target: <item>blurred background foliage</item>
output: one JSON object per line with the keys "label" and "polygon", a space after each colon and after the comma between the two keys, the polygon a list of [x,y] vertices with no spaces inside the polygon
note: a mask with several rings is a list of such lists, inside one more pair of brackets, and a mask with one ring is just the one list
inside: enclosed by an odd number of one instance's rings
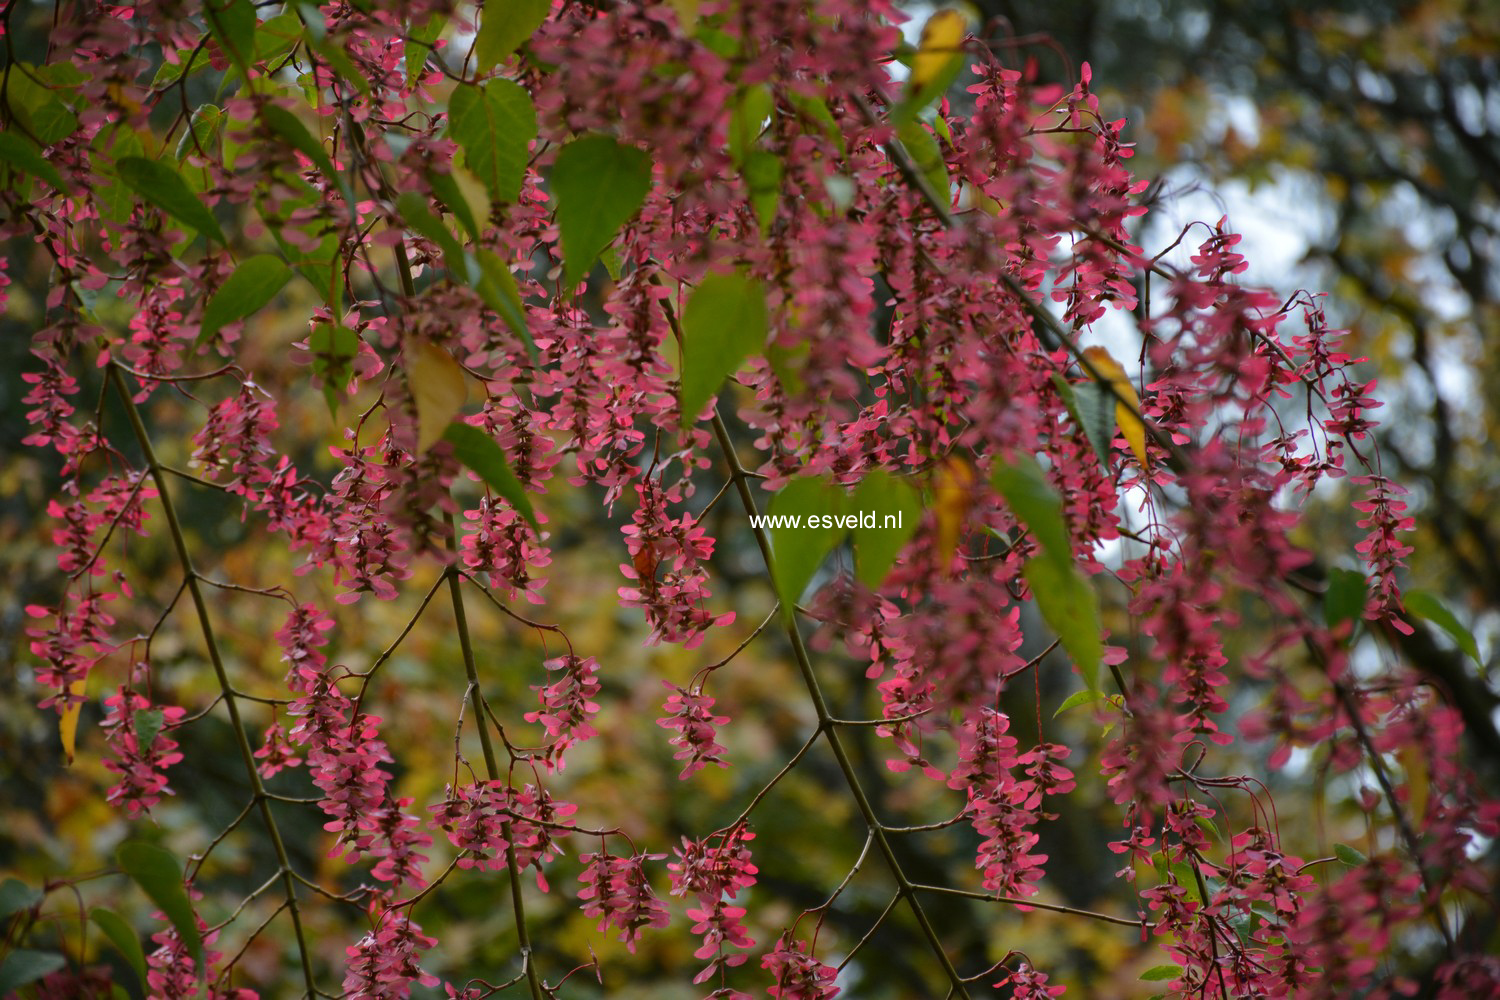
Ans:
{"label": "blurred background foliage", "polygon": [[[1497,186],[1500,182],[1500,7],[1482,0],[1203,3],[1186,0],[1058,0],[1045,4],[981,0],[986,34],[1003,60],[1035,59],[1042,75],[1070,81],[1088,59],[1105,108],[1130,119],[1137,174],[1151,179],[1155,208],[1140,241],[1153,253],[1176,237],[1176,216],[1204,218],[1200,191],[1222,190],[1232,225],[1270,204],[1290,217],[1271,226],[1296,247],[1278,281],[1331,293],[1329,311],[1353,330],[1352,345],[1380,370],[1388,407],[1380,445],[1391,472],[1413,489],[1418,528],[1412,582],[1445,597],[1491,658],[1500,628],[1500,459],[1491,444],[1500,416]],[[11,941],[56,950],[140,996],[123,960],[79,917],[90,904],[109,904],[147,932],[150,904],[111,869],[113,849],[128,836],[157,840],[185,859],[233,820],[246,801],[228,726],[212,717],[177,734],[187,758],[170,774],[177,795],[134,824],[106,805],[100,704],[130,651],[96,671],[73,765],[63,763],[54,715],[37,711],[26,651],[24,606],[53,599],[57,580],[45,510],[57,479],[46,458],[22,448],[28,339],[48,289],[48,263],[30,244],[7,245],[13,296],[0,328],[0,518],[0,874],[49,891],[37,909],[10,918]],[[740,616],[695,651],[644,646],[645,622],[616,605],[626,553],[595,491],[570,487],[560,473],[541,499],[556,548],[544,607],[519,610],[564,628],[577,649],[602,663],[600,737],[575,751],[552,792],[584,806],[582,826],[621,825],[641,848],[656,851],[729,823],[813,731],[785,643],[770,629],[713,679],[709,690],[736,721],[722,731],[734,766],[679,781],[665,731],[655,725],[666,688],[728,654],[769,612],[773,602],[743,518],[730,503],[715,510],[717,606]],[[818,748],[754,813],[760,884],[749,904],[762,947],[832,890],[856,862],[865,837],[835,768]],[[946,897],[933,903],[938,930],[956,954],[1002,957],[1014,948],[1082,996],[1145,997],[1156,991],[1139,973],[1167,959],[1129,927]],[[1053,672],[1037,693],[1023,685],[1008,705],[1023,743],[1037,734],[1073,746],[1080,791],[1057,801],[1040,849],[1054,859],[1041,899],[1134,918],[1134,905],[1105,846],[1120,822],[1095,776],[1101,733],[1082,711],[1051,720],[1067,681]],[[281,585],[339,615],[330,660],[361,670],[395,638],[438,576],[423,564],[395,602],[336,606],[326,578],[294,575],[300,559],[263,543],[232,497],[183,485],[177,493],[196,556],[210,576],[257,588]],[[437,600],[380,675],[369,696],[398,758],[399,793],[425,808],[453,778],[454,731],[464,680],[449,608]],[[527,889],[539,962],[555,983],[571,956],[596,951],[607,974],[601,987],[587,968],[570,979],[566,996],[692,997],[693,942],[685,927],[645,937],[635,956],[596,931],[575,905],[577,854],[597,847],[580,836],[550,872],[551,893]],[[503,980],[515,972],[516,941],[502,878],[461,874],[418,905],[414,918],[440,942],[427,964],[435,972]],[[488,695],[525,743],[537,735],[519,722],[556,642],[470,600]],[[271,697],[285,672],[273,637],[286,606],[251,594],[213,594],[228,665],[243,689]],[[1301,756],[1271,782],[1286,837],[1305,858],[1328,857],[1333,843],[1362,841],[1363,813],[1324,806],[1317,759]],[[920,997],[937,976],[900,910],[842,974],[848,997]],[[1495,685],[1443,637],[1424,629],[1401,650],[1467,707],[1477,766],[1496,774]],[[894,779],[871,729],[851,730],[864,779],[890,822],[930,823],[950,817],[960,805],[941,785]],[[218,844],[199,884],[208,921],[223,920],[275,865],[253,822]],[[152,644],[160,700],[200,710],[215,696],[194,622],[180,606]],[[297,460],[319,474],[319,442],[337,445],[351,408],[333,419],[300,370],[264,385],[281,400],[282,439],[309,443]],[[872,857],[828,915],[817,942],[821,958],[836,964],[880,914],[894,888]],[[978,889],[971,833],[957,827],[899,838],[904,861],[919,881]],[[122,613],[144,633],[178,584],[165,538],[129,539],[127,557],[142,600]],[[297,865],[332,888],[354,889],[360,875],[327,858],[331,840],[313,807],[277,808]],[[358,908],[313,898],[306,916],[328,987],[362,924]],[[265,372],[302,329],[312,298],[260,313],[244,333],[250,369]],[[834,646],[817,660],[839,716],[870,717],[878,702],[861,668]],[[198,404],[159,391],[147,411],[165,461],[185,467]],[[276,929],[249,945],[238,982],[284,996],[294,958]],[[1353,519],[1335,491],[1309,512],[1305,541],[1330,559],[1353,551]],[[54,11],[31,2],[10,10],[9,32],[18,48],[41,49]],[[256,900],[215,947],[231,955],[275,903]],[[313,791],[298,771],[275,778],[273,789],[296,797]],[[1110,595],[1113,634],[1129,637],[1121,593]],[[723,483],[718,468],[703,476],[702,503]],[[1222,803],[1236,823],[1250,815],[1243,797]],[[1391,655],[1367,636],[1366,655]],[[739,985],[760,983],[752,962]],[[1257,697],[1240,690],[1236,712]]]}

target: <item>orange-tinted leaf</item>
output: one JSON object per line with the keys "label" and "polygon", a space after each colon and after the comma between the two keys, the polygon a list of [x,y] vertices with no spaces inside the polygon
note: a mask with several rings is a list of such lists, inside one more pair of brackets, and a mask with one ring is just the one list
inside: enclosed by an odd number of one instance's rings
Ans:
{"label": "orange-tinted leaf", "polygon": [[418,452],[422,453],[443,437],[449,423],[459,412],[467,400],[467,377],[462,368],[447,350],[424,340],[408,350],[408,385],[416,407],[418,423]]}
{"label": "orange-tinted leaf", "polygon": [[1083,354],[1106,383],[1112,386],[1119,398],[1116,404],[1116,423],[1143,469],[1149,469],[1149,461],[1145,443],[1145,426],[1140,414],[1140,401],[1133,384],[1121,365],[1103,347],[1095,346],[1084,349]]}
{"label": "orange-tinted leaf", "polygon": [[976,471],[971,463],[963,456],[955,454],[947,458],[934,470],[932,482],[936,523],[936,553],[939,565],[945,568],[950,567],[975,498]]}
{"label": "orange-tinted leaf", "polygon": [[70,766],[75,757],[76,736],[86,682],[86,678],[79,678],[68,687],[69,701],[60,718],[59,727],[61,741],[66,760]]}
{"label": "orange-tinted leaf", "polygon": [[925,22],[920,38],[918,50],[912,65],[909,84],[913,89],[921,88],[944,73],[955,59],[961,59],[961,47],[969,21],[961,11],[950,7],[936,12]]}

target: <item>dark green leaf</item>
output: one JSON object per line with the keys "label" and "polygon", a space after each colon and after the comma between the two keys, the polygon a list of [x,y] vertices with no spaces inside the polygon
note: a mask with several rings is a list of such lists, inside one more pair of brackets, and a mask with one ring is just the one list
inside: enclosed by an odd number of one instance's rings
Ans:
{"label": "dark green leaf", "polygon": [[[922,512],[919,492],[906,479],[893,476],[881,469],[875,469],[866,475],[855,490],[852,512],[862,519],[853,530],[857,576],[870,589],[879,589],[890,569],[918,527]],[[886,518],[891,518],[894,523],[888,528]]]}
{"label": "dark green leaf", "polygon": [[72,134],[78,125],[78,117],[60,100],[52,98],[30,113],[31,131],[41,143],[51,145]]}
{"label": "dark green leaf", "polygon": [[289,53],[303,38],[303,23],[293,12],[286,11],[268,19],[257,26],[255,33],[255,61],[264,63],[277,60]]}
{"label": "dark green leaf", "polygon": [[1067,527],[1063,519],[1061,499],[1048,481],[1039,463],[1032,456],[1024,456],[1012,465],[997,463],[991,475],[991,483],[1006,501],[1016,519],[1027,528],[1045,556],[1067,566],[1071,564],[1072,550]]}
{"label": "dark green leaf", "polygon": [[742,91],[731,116],[728,137],[728,146],[732,162],[737,166],[743,166],[746,155],[753,148],[773,110],[773,101],[769,88],[762,84],[749,87]]}
{"label": "dark green leaf", "polygon": [[250,258],[239,265],[205,306],[197,344],[205,343],[225,325],[249,316],[268,304],[290,279],[293,272],[280,258],[270,254],[262,254]]}
{"label": "dark green leaf", "polygon": [[168,918],[201,971],[203,962],[202,943],[195,916],[184,885],[182,867],[170,852],[153,844],[132,840],[120,846],[116,853],[117,862],[123,871],[133,879]]}
{"label": "dark green leaf", "polygon": [[442,438],[453,446],[455,457],[466,467],[478,474],[485,483],[526,518],[533,528],[541,532],[525,488],[510,468],[503,449],[483,430],[455,420],[447,426]]}
{"label": "dark green leaf", "polygon": [[1094,380],[1074,385],[1055,372],[1051,378],[1075,424],[1082,429],[1106,470],[1110,467],[1112,442],[1115,431],[1115,413],[1116,401],[1108,388]]}
{"label": "dark green leaf", "polygon": [[449,135],[464,151],[466,165],[484,184],[493,201],[507,204],[517,202],[529,156],[529,144],[537,133],[537,121],[531,98],[524,88],[510,80],[494,79],[478,87],[460,86],[454,91],[449,104]]}
{"label": "dark green leaf", "polygon": [[783,170],[781,158],[769,151],[756,149],[746,156],[743,172],[757,220],[762,230],[767,230],[774,221],[779,207]]}
{"label": "dark green leaf", "polygon": [[13,878],[7,878],[0,886],[0,922],[16,913],[35,906],[43,900],[45,895],[41,890],[32,888]]}
{"label": "dark green leaf", "polygon": [[227,242],[223,233],[210,211],[189,188],[179,173],[172,167],[164,163],[138,156],[129,156],[116,161],[119,179],[139,197],[201,233],[222,243]]}
{"label": "dark green leaf", "polygon": [[595,135],[573,140],[559,152],[550,179],[557,202],[556,217],[560,229],[564,265],[563,290],[571,290],[589,272],[601,251],[612,242],[622,225],[638,212],[651,186],[651,159],[641,150],[620,145],[610,137]]}
{"label": "dark green leaf", "polygon": [[469,235],[471,240],[477,243],[480,231],[480,224],[452,175],[436,170],[429,170],[426,175],[430,187],[438,199]]}
{"label": "dark green leaf", "polygon": [[797,527],[772,524],[766,528],[771,540],[775,562],[774,579],[783,614],[791,617],[797,601],[825,558],[848,535],[848,528],[833,522],[845,514],[845,490],[821,478],[800,478],[792,480],[773,496],[768,509],[770,518],[797,519]]}
{"label": "dark green leaf", "polygon": [[1184,889],[1186,899],[1191,902],[1203,903],[1202,894],[1193,865],[1187,862],[1171,862],[1170,869],[1178,885]]}
{"label": "dark green leaf", "polygon": [[255,52],[255,38],[257,22],[255,8],[251,0],[207,0],[203,9],[212,35],[229,58],[242,74],[246,72]]}
{"label": "dark green leaf", "polygon": [[443,252],[446,267],[456,280],[468,284],[470,280],[466,256],[461,245],[453,234],[441,220],[430,211],[427,200],[414,192],[407,192],[398,197],[397,206],[406,227],[438,245]]}
{"label": "dark green leaf", "polygon": [[764,289],[759,281],[740,274],[711,273],[703,278],[688,299],[682,320],[681,419],[683,426],[691,425],[718,391],[725,378],[734,373],[748,356],[763,349],[768,329],[768,315]]}
{"label": "dark green leaf", "polygon": [[1366,864],[1368,860],[1367,856],[1358,850],[1346,844],[1336,843],[1334,847],[1334,853],[1336,858],[1345,865],[1351,867],[1358,867]]}
{"label": "dark green leaf", "polygon": [[164,711],[158,707],[153,709],[138,710],[133,713],[133,721],[139,746],[144,753],[151,748],[157,735],[161,732],[164,722]]}
{"label": "dark green leaf", "polygon": [[786,94],[787,100],[800,115],[818,125],[828,138],[835,143],[841,156],[845,153],[845,144],[842,131],[823,99],[816,97],[797,93],[789,90]]}
{"label": "dark green leaf", "polygon": [[947,205],[950,198],[948,173],[943,155],[936,139],[921,123],[913,121],[899,127],[898,135],[916,169],[926,180],[939,204]]}
{"label": "dark green leaf", "polygon": [[333,163],[323,146],[300,119],[289,110],[273,104],[266,104],[261,109],[262,119],[268,127],[295,149],[302,153],[332,182],[341,186],[345,183],[337,172]]}
{"label": "dark green leaf", "polygon": [[354,331],[340,324],[332,324],[324,322],[315,326],[310,334],[308,344],[313,357],[312,374],[323,382],[323,393],[331,414],[336,417],[338,398],[348,386],[352,371],[350,363],[358,354],[360,339]]}
{"label": "dark green leaf", "polygon": [[476,288],[485,301],[525,343],[534,363],[538,358],[537,351],[529,333],[523,302],[513,274],[503,260],[495,252],[481,248],[476,253],[480,276]]}
{"label": "dark green leaf", "polygon": [[433,44],[442,33],[447,24],[447,17],[435,13],[428,16],[420,26],[413,26],[409,31],[405,53],[405,61],[408,87],[414,86],[422,76],[426,60],[433,49]]}
{"label": "dark green leaf", "polygon": [[1452,638],[1459,648],[1477,664],[1484,667],[1475,638],[1470,630],[1466,628],[1446,605],[1434,594],[1419,589],[1403,593],[1403,601],[1408,611],[1428,621],[1442,629]]}
{"label": "dark green leaf", "polygon": [[12,166],[44,181],[59,191],[64,190],[64,183],[61,175],[51,164],[44,159],[38,149],[27,140],[12,132],[0,132],[0,161],[4,161]]}
{"label": "dark green leaf", "polygon": [[144,953],[138,936],[126,921],[114,912],[101,907],[95,907],[89,911],[89,916],[120,952],[134,971],[142,988],[146,987],[147,968]]}
{"label": "dark green leaf", "polygon": [[550,0],[486,0],[475,44],[475,53],[480,73],[486,72],[504,60],[533,34],[546,18],[552,7]]}
{"label": "dark green leaf", "polygon": [[1087,580],[1069,563],[1061,563],[1051,558],[1039,557],[1028,560],[1023,571],[1042,617],[1058,636],[1062,646],[1070,655],[1089,689],[1097,691],[1099,670],[1103,654],[1097,594]]}
{"label": "dark green leaf", "polygon": [[0,965],[0,996],[8,996],[21,987],[36,981],[66,966],[66,961],[61,954],[36,951],[18,948],[11,951]]}
{"label": "dark green leaf", "polygon": [[202,154],[210,158],[214,158],[216,142],[223,127],[224,115],[222,109],[212,104],[204,104],[194,111],[185,130],[177,145],[175,153],[176,158],[180,164],[189,153],[201,150]]}
{"label": "dark green leaf", "polygon": [[1172,980],[1179,978],[1183,973],[1183,969],[1175,964],[1164,964],[1152,967],[1142,974],[1138,979],[1150,982]]}
{"label": "dark green leaf", "polygon": [[1368,584],[1364,575],[1357,571],[1335,568],[1330,571],[1323,606],[1325,622],[1331,629],[1351,620],[1356,622],[1362,617],[1366,602]]}

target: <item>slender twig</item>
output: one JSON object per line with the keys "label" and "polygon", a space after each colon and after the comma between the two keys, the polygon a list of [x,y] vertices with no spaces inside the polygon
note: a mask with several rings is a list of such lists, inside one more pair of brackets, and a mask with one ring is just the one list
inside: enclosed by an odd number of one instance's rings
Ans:
{"label": "slender twig", "polygon": [[842,971],[844,967],[850,963],[869,941],[874,934],[883,924],[890,914],[902,899],[902,893],[895,894],[876,920],[840,963],[837,967],[837,971]]}
{"label": "slender twig", "polygon": [[[461,584],[462,573],[453,564],[443,573],[448,583],[458,637],[471,697],[476,707],[475,716],[488,779],[496,782],[503,777],[494,749],[488,725],[480,708],[485,703],[479,685],[475,655],[467,620]],[[535,966],[526,915],[519,865],[515,849],[507,846],[506,857],[518,940],[527,981],[533,1000],[544,1000],[542,985]],[[447,513],[444,518],[449,530],[449,545],[456,548],[456,530],[452,513]],[[502,835],[508,845],[512,844],[511,823],[508,819],[501,823]]]}
{"label": "slender twig", "polygon": [[735,820],[725,829],[732,829],[744,823],[756,807],[785,776],[790,773],[817,741],[822,732],[821,728],[814,730],[801,747],[771,780],[755,796],[746,806]]}
{"label": "slender twig", "polygon": [[[836,727],[832,723],[833,717],[811,664],[811,660],[794,616],[789,613],[784,616],[785,631],[791,642],[796,663],[819,720],[819,731],[824,734],[863,819],[899,889],[900,895],[905,896],[921,933],[959,997],[967,998],[969,994],[913,889],[913,885],[888,841]],[[775,561],[768,534],[759,525],[759,511],[723,420],[715,410],[713,426],[720,448],[729,467],[773,586],[775,582]],[[670,321],[675,329],[676,318],[665,301]]]}
{"label": "slender twig", "polygon": [[289,855],[265,792],[250,743],[217,641],[197,571],[168,488],[166,474],[158,460],[138,408],[122,376],[119,362],[111,361],[107,367],[108,374],[122,402],[157,489],[166,524],[185,578],[187,589],[195,608],[206,647],[229,717],[246,774],[277,859],[298,948],[305,987],[309,996],[316,993],[310,950],[305,939]]}
{"label": "slender twig", "polygon": [[932,885],[917,884],[910,886],[914,891],[953,896],[989,902],[996,902],[1094,919],[1110,923],[1149,930],[1154,927],[1154,923],[1064,905],[1047,903],[1035,900]]}

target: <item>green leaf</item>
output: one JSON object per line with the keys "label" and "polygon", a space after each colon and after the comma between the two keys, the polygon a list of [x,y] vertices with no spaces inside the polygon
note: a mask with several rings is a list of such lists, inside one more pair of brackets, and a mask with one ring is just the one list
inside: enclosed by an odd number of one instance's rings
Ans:
{"label": "green leaf", "polygon": [[487,249],[479,249],[476,253],[480,274],[476,289],[485,301],[525,343],[533,362],[538,362],[538,353],[530,335],[522,299],[513,274],[503,260],[495,253]]}
{"label": "green leaf", "polygon": [[[260,23],[255,30],[255,62],[268,63],[287,55],[303,38],[303,23],[293,12],[286,11]],[[199,63],[195,64],[195,70],[208,61],[200,58]]]}
{"label": "green leaf", "polygon": [[426,173],[426,177],[433,192],[441,203],[459,223],[469,235],[471,240],[477,243],[479,236],[479,223],[452,174],[430,169]]}
{"label": "green leaf", "polygon": [[913,121],[900,126],[896,132],[917,171],[925,178],[939,204],[947,205],[950,198],[948,173],[943,155],[936,139],[921,123]]}
{"label": "green leaf", "polygon": [[345,182],[337,172],[334,164],[321,143],[295,114],[285,108],[272,104],[266,104],[261,109],[262,120],[269,128],[295,149],[303,154],[332,182],[343,188]]}
{"label": "green leaf", "polygon": [[1074,385],[1055,372],[1051,378],[1075,424],[1082,429],[1105,469],[1110,468],[1112,443],[1115,431],[1115,414],[1116,400],[1106,387],[1092,380]]}
{"label": "green leaf", "polygon": [[[909,481],[877,468],[868,473],[855,490],[852,512],[860,516],[861,520],[853,529],[857,576],[864,584],[873,590],[880,588],[899,555],[915,532],[921,519],[922,511],[919,492]],[[886,527],[886,517],[895,518],[895,527]]]}
{"label": "green leaf", "polygon": [[1092,703],[1100,700],[1104,697],[1101,691],[1090,688],[1086,688],[1071,695],[1064,701],[1054,713],[1054,719],[1065,712],[1080,705]]}
{"label": "green leaf", "polygon": [[748,87],[742,91],[731,115],[728,137],[728,148],[732,162],[739,167],[743,167],[746,155],[753,148],[774,108],[771,92],[767,86],[761,84]]}
{"label": "green leaf", "polygon": [[1336,858],[1345,865],[1351,867],[1357,867],[1365,865],[1369,859],[1364,853],[1346,844],[1336,843],[1334,847],[1334,853]]}
{"label": "green leaf", "polygon": [[271,254],[261,254],[250,258],[238,266],[205,306],[197,343],[204,344],[224,326],[249,316],[268,304],[292,277],[293,271],[281,259]]}
{"label": "green leaf", "polygon": [[168,164],[138,156],[127,156],[116,162],[119,179],[140,198],[203,234],[216,240],[222,244],[227,242],[223,233],[210,211],[197,196],[193,194],[179,173]]}
{"label": "green leaf", "polygon": [[126,921],[114,912],[102,907],[95,907],[89,911],[89,916],[120,952],[134,971],[142,988],[147,986],[147,972],[145,956],[138,936]]}
{"label": "green leaf", "polygon": [[179,140],[175,152],[176,159],[180,164],[190,152],[201,150],[208,157],[214,157],[214,145],[223,127],[224,114],[221,108],[212,104],[204,104],[192,113],[188,126]]}
{"label": "green leaf", "polygon": [[1187,862],[1171,862],[1170,869],[1178,885],[1184,889],[1187,901],[1202,903],[1203,901],[1198,879],[1193,865]]}
{"label": "green leaf", "polygon": [[445,265],[454,278],[468,284],[470,279],[466,256],[459,242],[443,222],[429,210],[427,200],[414,192],[407,191],[398,197],[397,208],[406,227],[438,245],[443,252]]}
{"label": "green leaf", "polygon": [[36,981],[64,967],[67,961],[59,954],[18,948],[11,951],[0,965],[0,996],[8,996],[21,987]]}
{"label": "green leaf", "polygon": [[486,0],[475,44],[475,53],[480,73],[487,72],[506,58],[533,35],[549,14],[552,5],[550,0]]}
{"label": "green leaf", "polygon": [[230,0],[222,5],[216,0],[208,0],[203,9],[212,35],[240,72],[247,75],[248,67],[255,54],[255,38],[257,22],[255,8],[251,0]]}
{"label": "green leaf", "polygon": [[183,883],[182,867],[170,852],[156,845],[138,841],[123,843],[116,853],[117,862],[123,871],[133,879],[172,923],[180,939],[187,947],[200,971],[203,967],[202,942],[193,910]]}
{"label": "green leaf", "polygon": [[1071,565],[1072,548],[1067,527],[1063,519],[1061,499],[1048,481],[1045,473],[1036,459],[1028,455],[1021,458],[1013,465],[997,463],[991,475],[992,484],[1005,500],[1012,513],[1028,530],[1046,557],[1065,565]]}
{"label": "green leaf", "polygon": [[164,724],[164,711],[158,707],[153,709],[138,710],[133,713],[133,722],[138,743],[143,753],[149,751],[153,744],[155,739],[160,733]]}
{"label": "green leaf", "polygon": [[371,91],[369,80],[362,74],[348,55],[338,37],[328,35],[326,22],[317,6],[309,3],[297,4],[297,9],[301,12],[304,25],[304,37],[309,47],[334,70],[339,82],[350,83],[362,94],[369,95]]}
{"label": "green leaf", "polygon": [[358,334],[343,325],[324,322],[316,325],[309,336],[308,345],[313,358],[311,367],[313,375],[323,381],[323,393],[331,415],[336,416],[339,395],[347,388],[352,374],[351,361],[357,356],[360,343]]}
{"label": "green leaf", "polygon": [[407,42],[404,56],[407,75],[407,87],[413,87],[421,76],[428,56],[433,49],[433,44],[446,28],[448,19],[438,14],[432,14],[419,26],[412,26],[408,33]]}
{"label": "green leaf", "polygon": [[511,470],[503,449],[483,430],[455,420],[448,425],[442,437],[452,445],[455,457],[465,466],[479,475],[486,484],[524,516],[539,534],[540,528],[525,488]]}
{"label": "green leaf", "polygon": [[1150,982],[1174,980],[1180,977],[1184,970],[1176,964],[1162,964],[1150,968],[1139,977],[1140,981],[1146,981]]}
{"label": "green leaf", "polygon": [[0,132],[0,160],[14,167],[46,182],[59,191],[66,189],[61,175],[28,140],[13,132]]}
{"label": "green leaf", "polygon": [[643,150],[620,145],[608,136],[591,135],[569,142],[559,153],[551,173],[551,185],[557,201],[556,218],[560,229],[564,266],[564,291],[572,290],[588,273],[601,251],[612,242],[622,225],[640,209],[651,186],[651,160]]}
{"label": "green leaf", "polygon": [[1365,606],[1368,584],[1364,575],[1357,571],[1335,568],[1330,571],[1323,606],[1325,621],[1329,628],[1333,628],[1350,621],[1357,621],[1362,617]]}
{"label": "green leaf", "polygon": [[748,356],[763,349],[769,323],[764,288],[759,281],[741,274],[711,273],[703,278],[688,299],[682,320],[681,420],[684,427],[691,425],[718,391],[725,379],[736,371]]}
{"label": "green leaf", "polygon": [[786,94],[786,99],[799,115],[817,125],[825,134],[837,146],[840,156],[844,156],[846,149],[842,131],[825,102],[821,98],[789,91]]}
{"label": "green leaf", "polygon": [[268,303],[291,279],[291,269],[281,258],[270,253],[259,253],[238,266],[208,302],[202,311],[202,324],[198,332],[198,343],[204,343],[226,325],[244,319]]}
{"label": "green leaf", "polygon": [[1057,635],[1063,648],[1069,653],[1089,689],[1098,690],[1098,674],[1103,655],[1098,600],[1095,590],[1071,563],[1062,563],[1050,558],[1031,558],[1025,566],[1023,572],[1042,617]]}
{"label": "green leaf", "polygon": [[45,898],[44,892],[38,889],[34,889],[13,878],[7,878],[0,886],[0,921],[4,921],[16,913],[34,907]]}
{"label": "green leaf", "polygon": [[458,86],[450,97],[448,134],[464,151],[466,165],[484,184],[494,202],[509,204],[518,200],[529,156],[529,144],[537,135],[536,113],[530,97],[524,88],[510,80],[494,79],[478,87]]}
{"label": "green leaf", "polygon": [[1485,665],[1481,659],[1476,640],[1471,631],[1465,627],[1447,606],[1435,595],[1426,591],[1414,590],[1403,593],[1403,601],[1407,610],[1444,630],[1464,653],[1483,669]]}
{"label": "green leaf", "polygon": [[848,535],[848,528],[832,523],[845,513],[845,491],[822,478],[805,477],[792,480],[773,496],[768,509],[770,517],[797,518],[799,527],[769,525],[766,529],[771,541],[775,562],[774,579],[783,614],[789,616],[794,614],[795,604],[825,558]]}
{"label": "green leaf", "polygon": [[1195,824],[1206,834],[1220,841],[1223,841],[1223,835],[1217,824],[1211,818],[1200,815],[1194,817]]}
{"label": "green leaf", "polygon": [[768,151],[756,149],[746,156],[743,173],[758,223],[764,232],[774,221],[779,206],[783,174],[783,165],[780,157]]}
{"label": "green leaf", "polygon": [[30,113],[31,129],[38,140],[44,144],[50,145],[72,134],[78,125],[78,117],[60,100],[52,98]]}

